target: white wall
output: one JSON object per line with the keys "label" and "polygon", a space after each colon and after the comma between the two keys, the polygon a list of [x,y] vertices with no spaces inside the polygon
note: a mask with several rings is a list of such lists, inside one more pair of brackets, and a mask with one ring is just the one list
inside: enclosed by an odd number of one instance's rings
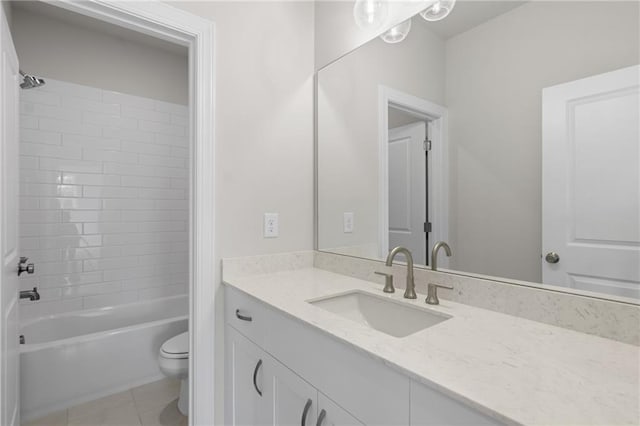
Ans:
{"label": "white wall", "polygon": [[[445,42],[429,31],[421,18],[417,17],[407,38],[399,44],[388,44],[377,38],[318,72],[318,186],[319,226],[318,247],[322,249],[348,248],[350,253],[361,248],[370,252],[370,247],[377,247],[378,239],[378,90],[379,84],[443,105],[445,98]],[[354,233],[343,233],[343,212],[354,212]]]}
{"label": "white wall", "polygon": [[530,2],[447,41],[446,51],[447,65],[446,102],[450,112],[451,174],[451,241],[454,252],[451,262],[452,269],[509,277],[537,282],[541,282],[541,91],[545,87],[617,69],[639,63],[640,5],[636,2]]}
{"label": "white wall", "polygon": [[[103,28],[100,24],[90,24],[70,18],[73,14],[45,4],[41,4],[27,8],[19,5],[13,7],[13,21],[12,34],[21,67],[26,73],[104,89],[186,105],[188,101],[188,67],[187,56],[142,41],[145,37],[139,36],[133,39],[123,36],[117,36]],[[126,30],[120,30],[122,35],[127,34]],[[45,9],[48,14],[39,13]],[[91,18],[82,17],[86,21]]]}
{"label": "white wall", "polygon": [[[172,5],[216,22],[216,114],[215,119],[216,135],[216,238],[217,262],[224,257],[313,249],[313,2],[177,2]],[[216,424],[223,424],[224,312],[223,298],[219,281],[211,284],[217,288],[216,319]],[[273,239],[263,239],[263,212],[280,212],[280,237]]]}
{"label": "white wall", "polygon": [[43,315],[115,305],[186,293],[188,280],[188,144],[186,136],[187,107],[53,80],[46,77],[46,86],[21,91],[20,146],[20,232],[21,256],[27,256],[36,266],[34,275],[21,275],[20,284],[23,291],[37,286],[42,298],[39,302],[22,301],[21,316],[23,320]]}

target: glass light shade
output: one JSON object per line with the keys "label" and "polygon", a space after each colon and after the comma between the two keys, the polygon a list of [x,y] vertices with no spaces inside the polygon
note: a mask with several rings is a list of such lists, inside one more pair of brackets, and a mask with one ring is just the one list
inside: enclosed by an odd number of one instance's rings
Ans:
{"label": "glass light shade", "polygon": [[409,33],[411,28],[411,19],[403,22],[390,29],[381,35],[380,38],[384,41],[388,43],[397,43],[403,41]]}
{"label": "glass light shade", "polygon": [[455,6],[456,0],[439,0],[420,13],[420,14],[425,20],[430,21],[437,21],[443,19],[448,16]]}
{"label": "glass light shade", "polygon": [[357,25],[362,29],[376,29],[387,19],[388,9],[388,5],[387,0],[356,0],[353,11],[354,19]]}

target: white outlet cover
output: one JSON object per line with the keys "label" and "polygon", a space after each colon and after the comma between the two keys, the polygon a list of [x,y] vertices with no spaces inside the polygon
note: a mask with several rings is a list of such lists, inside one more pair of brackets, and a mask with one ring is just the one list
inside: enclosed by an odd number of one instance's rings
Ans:
{"label": "white outlet cover", "polygon": [[346,233],[353,233],[354,227],[354,213],[352,212],[344,212],[343,217],[343,232]]}
{"label": "white outlet cover", "polygon": [[264,238],[274,238],[278,237],[279,233],[279,213],[264,213]]}

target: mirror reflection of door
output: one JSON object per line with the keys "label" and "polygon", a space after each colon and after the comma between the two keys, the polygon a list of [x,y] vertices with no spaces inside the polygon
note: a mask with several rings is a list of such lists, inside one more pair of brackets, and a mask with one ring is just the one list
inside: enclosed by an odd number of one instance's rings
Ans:
{"label": "mirror reflection of door", "polygon": [[544,283],[632,298],[640,299],[640,141],[639,80],[640,66],[634,66],[554,86],[543,90],[543,217],[542,266]]}
{"label": "mirror reflection of door", "polygon": [[413,254],[414,262],[421,264],[428,264],[428,256],[427,249],[429,245],[427,228],[428,218],[428,205],[427,152],[425,143],[427,139],[427,123],[393,107],[389,107],[389,143],[388,154],[389,176],[389,250],[397,246],[407,247]]}

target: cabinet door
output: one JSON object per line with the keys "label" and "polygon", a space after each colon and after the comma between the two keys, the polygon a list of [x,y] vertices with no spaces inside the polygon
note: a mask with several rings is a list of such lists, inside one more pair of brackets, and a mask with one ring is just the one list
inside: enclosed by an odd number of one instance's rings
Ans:
{"label": "cabinet door", "polygon": [[364,426],[364,424],[358,420],[345,410],[323,394],[318,391],[318,409],[319,411],[316,426]]}
{"label": "cabinet door", "polygon": [[317,390],[312,386],[286,367],[273,359],[273,363],[272,376],[270,377],[273,394],[273,425],[282,426],[311,426],[315,425],[317,414]]}
{"label": "cabinet door", "polygon": [[410,424],[413,426],[440,426],[444,425],[453,426],[467,426],[471,425],[476,426],[497,426],[503,424],[496,420],[491,418],[481,413],[466,405],[425,386],[412,381],[411,384],[411,413]]}
{"label": "cabinet door", "polygon": [[256,425],[267,425],[271,423],[273,394],[268,386],[270,374],[270,362],[266,353],[231,327],[226,327],[226,344],[227,356],[225,374],[226,388],[230,391],[227,395],[226,402],[226,424],[235,426]]}

